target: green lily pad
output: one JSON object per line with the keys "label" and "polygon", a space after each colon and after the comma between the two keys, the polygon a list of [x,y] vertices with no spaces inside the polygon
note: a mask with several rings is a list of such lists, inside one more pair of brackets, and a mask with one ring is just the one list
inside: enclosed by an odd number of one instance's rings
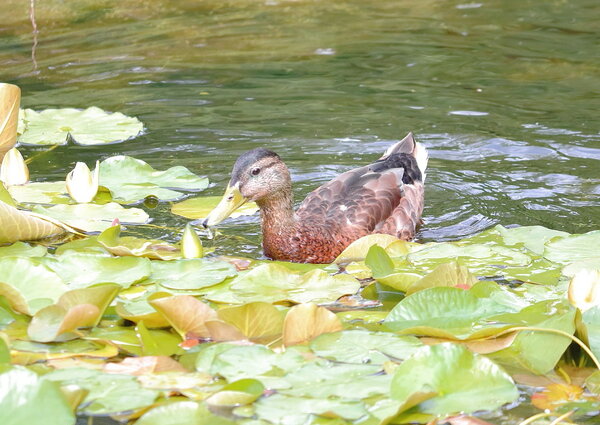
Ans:
{"label": "green lily pad", "polygon": [[100,254],[74,251],[70,250],[59,256],[44,259],[46,266],[55,272],[72,288],[82,288],[101,283],[115,283],[125,288],[150,276],[151,272],[151,262],[147,258],[133,257],[116,257]]}
{"label": "green lily pad", "polygon": [[21,366],[0,365],[0,424],[37,424],[48,423],[50,417],[53,425],[71,425],[75,423],[75,415],[57,384],[41,378],[35,373]]}
{"label": "green lily pad", "polygon": [[512,379],[498,366],[484,356],[476,355],[460,345],[445,343],[437,345],[421,347],[413,356],[406,360],[396,368],[391,385],[391,398],[401,401],[407,400],[417,392],[435,393],[434,397],[422,402],[418,406],[419,411],[436,415],[448,415],[456,413],[469,413],[480,410],[493,410],[518,398],[518,391]]}
{"label": "green lily pad", "polygon": [[59,182],[41,182],[29,183],[25,185],[14,185],[9,187],[9,191],[14,200],[20,203],[60,204],[67,204],[73,202],[67,193],[65,181],[61,181]]}
{"label": "green lily pad", "polygon": [[[572,341],[567,337],[554,333],[541,330],[523,331],[518,334],[510,346],[506,348],[487,355],[493,360],[512,370],[521,372],[525,371],[537,374],[546,374],[554,368]],[[523,309],[517,313],[507,313],[489,318],[495,321],[510,323],[520,326],[524,326],[561,331],[572,335],[575,331],[575,324],[576,310],[563,300],[549,300],[539,302]]]}
{"label": "green lily pad", "polygon": [[253,379],[243,379],[241,380],[232,382],[224,387],[218,392],[209,397],[206,401],[209,405],[216,406],[227,406],[232,407],[252,403],[262,395],[265,388],[261,382]]}
{"label": "green lily pad", "polygon": [[205,405],[192,401],[178,401],[155,407],[143,415],[136,423],[138,425],[181,425],[185,424],[196,425],[232,425],[236,423],[224,417],[218,416],[210,412]]}
{"label": "green lily pad", "polygon": [[424,289],[435,287],[456,287],[464,289],[468,289],[479,281],[476,276],[471,273],[467,267],[463,266],[456,262],[450,262],[439,265],[431,272],[419,280],[413,283],[406,291],[407,295],[417,292]]}
{"label": "green lily pad", "polygon": [[[193,219],[205,218],[217,205],[221,201],[221,196],[210,196],[208,197],[198,197],[190,198],[178,203],[174,204],[171,209],[172,213],[186,218]],[[248,202],[237,209],[229,216],[233,218],[245,215],[254,215],[258,210],[258,206],[253,202]]]}
{"label": "green lily pad", "polygon": [[[495,300],[486,293],[479,295],[476,291],[445,287],[434,287],[417,292],[405,298],[397,304],[387,317],[385,323],[388,328],[407,334],[413,334],[440,337],[454,339],[463,339],[478,338],[495,334],[506,328],[509,323],[496,321],[487,321],[489,317],[507,312],[516,312],[520,308],[516,306],[511,306],[509,301],[501,303]],[[493,291],[500,298],[514,300],[499,287],[495,287]],[[481,283],[472,288],[476,288],[480,285],[491,285],[487,283]]]}
{"label": "green lily pad", "polygon": [[153,240],[143,239],[131,236],[120,237],[121,225],[116,225],[108,228],[99,235],[96,240],[103,248],[114,255],[121,256],[126,256],[145,257],[150,259],[163,260],[169,260],[179,258],[182,256],[180,249],[172,244],[158,240]]}
{"label": "green lily pad", "polygon": [[401,336],[386,332],[374,332],[362,330],[346,330],[341,332],[324,334],[311,341],[310,348],[318,356],[344,363],[367,364],[382,364],[392,359],[398,360],[407,358],[423,345],[418,338],[410,336]]}
{"label": "green lily pad", "polygon": [[8,257],[12,256],[19,257],[41,257],[45,256],[47,252],[47,248],[41,245],[32,246],[26,243],[22,242],[16,242],[8,246],[0,247],[0,257]]}
{"label": "green lily pad", "polygon": [[546,243],[543,256],[550,261],[566,265],[570,263],[596,258],[600,256],[596,249],[600,244],[600,230],[583,234],[553,239]]}
{"label": "green lily pad", "polygon": [[46,208],[37,205],[33,210],[34,212],[48,216],[61,221],[72,227],[88,232],[100,232],[110,228],[116,218],[122,223],[131,225],[148,223],[149,215],[144,211],[138,208],[125,208],[119,204],[113,202],[102,205],[92,204],[57,205]]}
{"label": "green lily pad", "polygon": [[41,259],[22,257],[5,257],[0,259],[0,269],[2,273],[0,280],[0,294],[5,296],[14,310],[24,314],[33,315],[41,309],[56,302],[69,288],[59,276],[44,265]]}
{"label": "green lily pad", "polygon": [[137,202],[149,196],[153,196],[163,201],[179,199],[183,194],[177,190],[197,191],[205,189],[208,185],[208,178],[196,176],[183,166],[176,166],[164,171],[157,171],[144,161],[126,156],[114,156],[100,162],[100,185],[109,189],[114,199],[127,203]]}
{"label": "green lily pad", "polygon": [[185,290],[191,290],[211,286],[221,282],[227,278],[235,276],[237,273],[235,267],[227,262],[200,258],[195,259],[185,259],[152,263],[152,271],[151,280],[167,288]]}
{"label": "green lily pad", "polygon": [[234,279],[227,287],[219,291],[214,291],[205,295],[207,299],[217,302],[224,302],[237,304],[261,301],[273,303],[287,301],[298,303],[310,302],[321,303],[332,302],[344,295],[353,294],[359,290],[360,284],[356,279],[348,275],[339,274],[332,276],[322,270],[317,269],[303,274],[291,270],[284,266],[277,264],[263,264]]}
{"label": "green lily pad", "polygon": [[315,415],[321,418],[341,418],[347,420],[356,420],[368,414],[363,403],[355,401],[293,397],[280,394],[276,394],[270,397],[259,399],[255,404],[255,411],[257,416],[273,424],[284,425],[302,425],[312,423],[311,420]]}
{"label": "green lily pad", "polygon": [[92,145],[122,142],[137,136],[143,131],[143,124],[136,118],[126,116],[120,112],[110,113],[96,107],[91,107],[84,110],[71,108],[55,109],[48,109],[37,112],[31,109],[21,110],[19,116],[22,133],[17,140],[22,144],[43,145],[65,145],[70,139],[81,145]]}
{"label": "green lily pad", "polygon": [[80,410],[83,414],[94,415],[109,415],[149,406],[153,404],[159,393],[156,391],[143,388],[135,378],[129,375],[107,374],[95,370],[76,368],[68,368],[54,371],[45,375],[43,379],[48,381],[55,382],[65,385],[74,384],[88,391],[87,395]]}
{"label": "green lily pad", "polygon": [[302,397],[309,397],[317,399],[326,399],[330,397],[338,397],[343,399],[360,400],[379,395],[388,394],[390,389],[391,375],[379,374],[382,369],[380,365],[328,363],[311,362],[285,375],[285,381],[291,386],[278,391],[283,394]]}
{"label": "green lily pad", "polygon": [[600,304],[584,312],[582,316],[582,321],[586,329],[587,339],[589,343],[589,347],[595,355],[597,359],[600,359]]}
{"label": "green lily pad", "polygon": [[[219,309],[217,314],[219,318],[230,325],[234,326],[239,332],[252,341],[266,344],[277,340],[282,335],[284,318],[283,313],[271,304],[263,302],[255,302],[239,306]],[[211,331],[211,337],[215,337]]]}
{"label": "green lily pad", "polygon": [[33,341],[46,342],[75,338],[70,333],[80,327],[89,327],[97,325],[106,309],[118,293],[119,286],[115,284],[102,284],[93,287],[72,290],[62,295],[56,304],[40,309],[33,317],[28,328],[28,334]]}

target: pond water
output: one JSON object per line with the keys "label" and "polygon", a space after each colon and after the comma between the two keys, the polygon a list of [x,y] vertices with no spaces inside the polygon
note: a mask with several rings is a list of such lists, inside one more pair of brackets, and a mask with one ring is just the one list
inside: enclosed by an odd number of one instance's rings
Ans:
{"label": "pond water", "polygon": [[[498,224],[541,225],[570,232],[585,232],[600,227],[600,66],[598,20],[600,5],[597,0],[561,1],[510,0],[380,1],[229,1],[47,0],[34,2],[37,33],[33,31],[29,1],[3,0],[0,6],[0,81],[18,84],[23,90],[22,106],[34,108],[97,106],[139,117],[147,128],[146,134],[127,143],[98,147],[67,146],[39,155],[30,166],[34,181],[62,179],[76,161],[92,162],[115,154],[133,155],[160,169],[179,164],[210,178],[213,184],[205,194],[222,194],[237,154],[260,145],[277,151],[291,168],[297,200],[339,173],[377,158],[389,145],[411,131],[430,149],[424,220],[418,239],[425,241],[455,240]],[[221,226],[220,253],[260,255],[258,216],[233,219]],[[154,235],[174,240],[186,220],[171,215],[167,205],[159,205],[151,214],[160,227],[147,230]],[[25,148],[26,157],[45,151],[41,148]]]}

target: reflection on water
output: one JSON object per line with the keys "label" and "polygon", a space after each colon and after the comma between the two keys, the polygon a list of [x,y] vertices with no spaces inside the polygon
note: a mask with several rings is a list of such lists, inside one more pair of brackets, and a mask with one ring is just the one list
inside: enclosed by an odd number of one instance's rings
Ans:
{"label": "reflection on water", "polygon": [[[425,223],[419,235],[421,240],[453,240],[498,224],[538,224],[577,233],[600,227],[600,129],[599,120],[600,59],[597,53],[597,20],[600,4],[595,0],[537,2],[533,0],[447,1],[264,1],[244,0],[187,2],[120,0],[49,0],[36,3],[37,35],[32,32],[28,2],[5,0],[0,5],[0,80],[19,84],[24,90],[23,106],[38,108],[94,105],[140,117],[147,124],[148,134],[125,144],[100,147],[60,147],[31,164],[32,176],[39,180],[61,179],[77,160],[91,161],[119,153],[137,156],[159,169],[180,163],[215,182],[206,194],[221,194],[236,156],[248,149],[264,145],[280,153],[292,170],[297,200],[341,172],[373,160],[411,129],[428,148],[431,156],[427,182]],[[219,242],[224,252],[259,254],[258,217],[242,217],[225,223]],[[168,214],[168,206],[162,205],[151,213],[166,230],[148,230],[172,239],[185,221]],[[32,45],[36,42],[36,66],[32,60]],[[42,149],[28,147],[26,155]]]}

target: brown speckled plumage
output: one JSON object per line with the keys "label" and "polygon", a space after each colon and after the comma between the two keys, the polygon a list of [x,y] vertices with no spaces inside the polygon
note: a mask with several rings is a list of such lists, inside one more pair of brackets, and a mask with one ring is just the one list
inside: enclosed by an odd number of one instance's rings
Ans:
{"label": "brown speckled plumage", "polygon": [[[238,183],[242,194],[247,198],[256,201],[260,208],[263,233],[263,246],[265,255],[273,259],[298,262],[331,263],[345,247],[358,238],[373,233],[388,233],[405,240],[413,239],[423,211],[424,191],[424,175],[427,159],[426,149],[415,142],[410,133],[405,139],[390,148],[381,159],[369,165],[348,171],[310,193],[294,213],[289,172],[279,157],[266,150],[255,150],[241,156],[233,170],[237,180],[232,179],[231,184]],[[254,179],[245,169],[263,170],[260,179]]]}

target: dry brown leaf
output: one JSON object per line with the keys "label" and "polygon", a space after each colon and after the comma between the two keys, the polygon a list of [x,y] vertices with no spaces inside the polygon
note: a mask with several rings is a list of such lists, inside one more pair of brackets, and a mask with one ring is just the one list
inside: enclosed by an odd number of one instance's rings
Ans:
{"label": "dry brown leaf", "polygon": [[74,233],[78,232],[54,219],[27,211],[20,210],[5,203],[0,200],[0,243],[10,243],[20,241],[37,240],[62,234],[69,231]]}
{"label": "dry brown leaf", "polygon": [[18,86],[10,84],[0,83],[0,162],[6,153],[16,144],[18,120],[21,92]]}
{"label": "dry brown leaf", "polygon": [[468,341],[465,344],[469,350],[479,354],[487,354],[495,352],[503,349],[508,347],[512,344],[518,333],[519,332],[514,332],[498,338],[493,338],[489,339]]}
{"label": "dry brown leaf", "polygon": [[297,345],[311,340],[321,334],[341,331],[343,327],[340,320],[335,314],[324,308],[311,303],[297,305],[291,308],[288,312],[284,320],[283,341],[285,346]]}

